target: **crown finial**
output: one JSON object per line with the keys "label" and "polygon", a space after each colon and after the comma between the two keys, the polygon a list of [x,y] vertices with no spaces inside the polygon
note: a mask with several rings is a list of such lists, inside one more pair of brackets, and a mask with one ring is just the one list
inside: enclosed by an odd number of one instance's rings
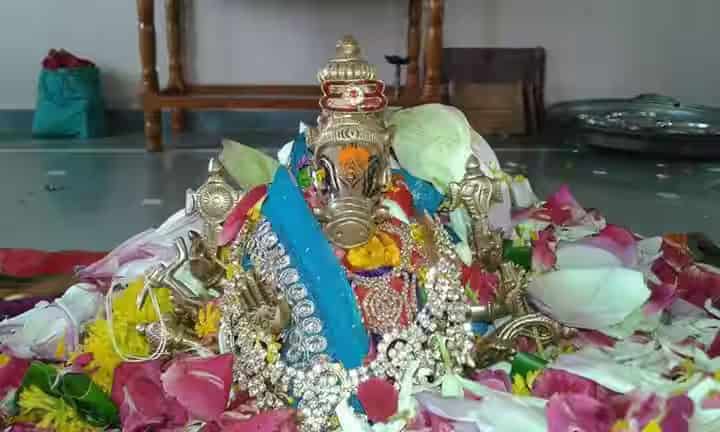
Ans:
{"label": "crown finial", "polygon": [[358,43],[356,39],[351,35],[345,35],[341,40],[337,41],[336,46],[336,60],[345,60],[360,59],[361,55],[361,51]]}
{"label": "crown finial", "polygon": [[326,82],[375,80],[377,74],[374,66],[370,65],[366,60],[361,57],[361,50],[357,41],[352,35],[346,35],[336,43],[336,53],[335,58],[329,60],[327,64],[318,74],[318,80],[322,83]]}

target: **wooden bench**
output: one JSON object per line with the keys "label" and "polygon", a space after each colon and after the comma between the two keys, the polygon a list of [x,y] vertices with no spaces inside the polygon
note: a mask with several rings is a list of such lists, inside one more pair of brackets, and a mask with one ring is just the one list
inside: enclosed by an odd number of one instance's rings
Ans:
{"label": "wooden bench", "polygon": [[[184,109],[319,109],[318,102],[320,91],[318,85],[200,85],[188,83],[184,74],[181,17],[184,0],[165,0],[167,44],[169,63],[169,77],[167,86],[163,89],[159,87],[156,61],[157,51],[157,42],[155,26],[155,0],[137,0],[140,57],[142,68],[142,92],[141,101],[144,112],[144,128],[146,139],[146,150],[151,151],[162,151],[161,113],[163,109],[171,109],[171,129],[176,132],[184,131]],[[407,52],[410,62],[407,69],[407,78],[398,100],[391,101],[392,105],[411,106],[421,103],[441,101],[442,96],[442,80],[441,76],[444,0],[429,0],[430,18],[425,40],[424,69],[421,80],[420,54],[422,26],[422,0],[409,0],[408,11]],[[388,95],[394,94],[393,89],[387,89]]]}

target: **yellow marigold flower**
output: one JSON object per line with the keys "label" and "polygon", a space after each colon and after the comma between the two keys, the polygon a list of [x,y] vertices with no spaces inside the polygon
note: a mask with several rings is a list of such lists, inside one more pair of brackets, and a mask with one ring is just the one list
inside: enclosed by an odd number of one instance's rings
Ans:
{"label": "yellow marigold flower", "polygon": [[[144,287],[144,279],[140,278],[128,285],[126,289],[118,293],[113,300],[113,333],[119,349],[126,355],[145,356],[149,355],[150,349],[145,337],[137,331],[137,324],[145,324],[158,321],[159,317],[151,301],[147,301],[139,310],[137,304],[137,299]],[[110,336],[108,320],[98,319],[87,327],[86,334],[81,352],[93,354],[93,359],[87,368],[91,373],[92,380],[107,392],[111,390],[115,368],[121,363],[122,359],[115,349]],[[161,314],[167,314],[173,312],[173,306],[170,296],[170,290],[166,288],[158,288],[153,290],[157,298]]]}
{"label": "yellow marigold flower", "polygon": [[680,376],[683,381],[685,381],[689,379],[696,373],[697,369],[695,364],[693,360],[686,359],[679,365],[680,371]]}
{"label": "yellow marigold flower", "polygon": [[36,386],[31,386],[21,392],[19,397],[20,419],[34,423],[38,428],[68,432],[86,432],[100,430],[86,423],[79,415],[74,407],[66,403],[63,399],[50,396],[45,393]]}
{"label": "yellow marigold flower", "polygon": [[273,337],[271,341],[268,344],[267,354],[266,359],[267,364],[274,364],[280,357],[280,352],[282,348],[282,344],[279,343],[276,338]]}
{"label": "yellow marigold flower", "polygon": [[423,267],[418,268],[416,273],[420,284],[424,286],[426,279],[427,281],[428,268],[425,266],[421,266]]}
{"label": "yellow marigold flower", "polygon": [[576,352],[578,350],[577,349],[574,345],[570,344],[566,344],[566,345],[561,346],[560,352],[563,354],[571,354]]}
{"label": "yellow marigold flower", "polygon": [[58,342],[55,354],[55,358],[58,359],[64,359],[65,357],[65,334],[63,334],[63,335]]}
{"label": "yellow marigold flower", "polygon": [[513,378],[512,391],[513,394],[521,396],[530,396],[531,394],[532,387],[536,378],[541,372],[541,370],[537,370],[528,372],[525,377],[519,374],[515,374]]}
{"label": "yellow marigold flower", "polygon": [[660,425],[657,420],[653,420],[647,424],[642,430],[641,432],[662,432],[662,429]]}
{"label": "yellow marigold flower", "polygon": [[256,222],[260,219],[261,215],[261,211],[263,201],[265,200],[260,200],[255,206],[251,208],[248,214],[248,220],[252,222]]}
{"label": "yellow marigold flower", "polygon": [[4,354],[0,354],[0,367],[4,367],[6,365],[10,362],[10,357]]}
{"label": "yellow marigold flower", "polygon": [[617,421],[616,421],[611,430],[611,432],[625,432],[629,430],[630,426],[628,421],[624,420],[619,420]]}
{"label": "yellow marigold flower", "polygon": [[221,311],[214,303],[210,302],[198,310],[198,318],[194,330],[198,337],[203,338],[215,335],[218,333],[221,316]]}
{"label": "yellow marigold flower", "polygon": [[350,265],[355,268],[368,270],[383,267],[393,267],[400,264],[400,250],[397,243],[393,237],[386,233],[382,232],[378,232],[366,244],[350,249],[347,254],[346,258]]}
{"label": "yellow marigold flower", "polygon": [[[151,301],[146,301],[141,309],[137,309],[137,298],[144,288],[144,278],[139,278],[129,284],[127,288],[117,294],[113,301],[113,320],[122,319],[134,325],[154,322],[159,320],[159,318]],[[154,292],[158,300],[160,310],[162,314],[168,313],[173,310],[173,306],[170,295],[170,290],[166,288],[156,288]]]}
{"label": "yellow marigold flower", "polygon": [[[618,420],[613,426],[610,432],[626,432],[630,431],[630,423],[626,420]],[[657,420],[652,420],[643,428],[641,432],[662,432],[662,429],[660,425]]]}
{"label": "yellow marigold flower", "polygon": [[235,263],[230,263],[225,266],[225,268],[226,278],[231,280],[236,276],[240,274],[243,270],[241,266]]}
{"label": "yellow marigold flower", "polygon": [[[123,361],[114,348],[109,334],[108,321],[104,320],[96,320],[87,327],[87,334],[83,346],[83,352],[92,354],[93,358],[87,367],[87,371],[92,371],[91,376],[92,380],[107,392],[111,390],[115,368]],[[139,356],[146,356],[150,354],[149,346],[145,338],[138,332],[134,326],[130,326],[126,321],[113,321],[113,325],[116,342],[123,353]]]}
{"label": "yellow marigold flower", "polygon": [[386,187],[384,191],[385,192],[391,193],[393,192],[397,192],[401,190],[400,187],[392,183],[389,183]]}
{"label": "yellow marigold flower", "polygon": [[426,239],[425,238],[426,233],[424,227],[416,223],[410,224],[410,233],[413,240],[419,244],[424,244]]}
{"label": "yellow marigold flower", "polygon": [[229,263],[231,258],[232,250],[229,246],[225,246],[220,248],[219,249],[219,258],[221,262],[225,263]]}
{"label": "yellow marigold flower", "polygon": [[516,228],[516,232],[517,236],[513,240],[513,245],[517,247],[521,247],[530,246],[532,241],[537,240],[538,236],[537,232],[535,231],[535,227],[530,224],[519,224]]}
{"label": "yellow marigold flower", "polygon": [[526,377],[526,381],[528,385],[529,388],[532,389],[534,382],[539,375],[543,371],[539,369],[534,371],[528,372],[528,373]]}
{"label": "yellow marigold flower", "polygon": [[520,374],[516,374],[513,378],[512,391],[513,394],[521,396],[530,396],[530,391],[528,388],[524,378]]}

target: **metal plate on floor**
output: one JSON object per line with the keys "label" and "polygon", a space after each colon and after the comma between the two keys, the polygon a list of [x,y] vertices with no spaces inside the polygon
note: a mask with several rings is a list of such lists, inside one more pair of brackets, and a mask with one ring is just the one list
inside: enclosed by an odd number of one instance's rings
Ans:
{"label": "metal plate on floor", "polygon": [[579,101],[556,104],[548,110],[548,124],[552,127],[557,127],[576,136],[580,144],[611,149],[692,157],[720,157],[720,109],[693,105],[684,105],[671,98],[654,95],[644,95],[631,99],[612,99]]}

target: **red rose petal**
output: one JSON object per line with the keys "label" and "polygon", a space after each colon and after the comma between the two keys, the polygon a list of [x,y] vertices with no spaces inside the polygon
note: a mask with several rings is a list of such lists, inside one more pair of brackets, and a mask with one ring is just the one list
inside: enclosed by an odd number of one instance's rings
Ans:
{"label": "red rose petal", "polygon": [[357,396],[365,411],[369,420],[373,422],[385,422],[397,412],[398,408],[398,390],[389,382],[379,378],[372,378],[358,385]]}

